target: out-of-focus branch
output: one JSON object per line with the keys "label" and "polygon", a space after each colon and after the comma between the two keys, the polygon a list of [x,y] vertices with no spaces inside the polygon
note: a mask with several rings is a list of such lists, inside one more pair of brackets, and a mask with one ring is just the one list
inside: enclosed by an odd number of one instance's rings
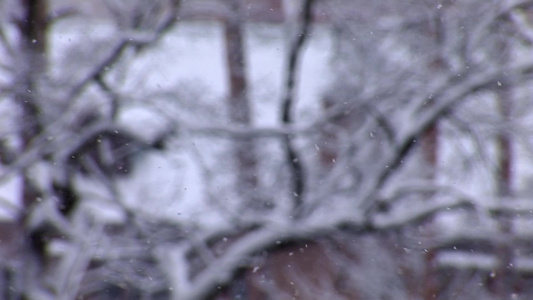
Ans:
{"label": "out-of-focus branch", "polygon": [[164,34],[177,23],[181,0],[170,0],[171,6],[170,12],[166,19],[154,30],[148,33],[141,33],[135,32],[124,35],[100,62],[95,64],[95,67],[86,74],[78,83],[73,86],[67,94],[66,99],[72,99],[77,97],[85,88],[91,82],[99,78],[103,78],[108,71],[109,71],[113,64],[120,60],[126,49],[131,46],[136,47],[145,47],[157,43]]}
{"label": "out-of-focus branch", "polygon": [[[288,60],[287,75],[285,86],[285,94],[282,101],[282,122],[287,125],[293,123],[292,115],[294,108],[294,92],[297,78],[298,64],[301,58],[302,48],[308,37],[308,33],[310,29],[310,24],[312,20],[312,10],[315,0],[306,0],[303,4],[301,15],[301,19],[298,25],[297,35],[291,43]],[[298,209],[302,205],[305,189],[305,179],[303,163],[296,150],[293,144],[291,137],[287,135],[284,142],[285,144],[286,158],[291,170],[291,184],[292,194],[294,201],[294,209]]]}
{"label": "out-of-focus branch", "polygon": [[[174,272],[174,285],[176,289],[175,299],[202,299],[217,287],[228,283],[232,278],[233,273],[243,266],[243,258],[247,257],[272,245],[288,241],[311,238],[342,228],[349,229],[360,233],[382,231],[400,228],[408,224],[426,219],[440,211],[446,211],[461,207],[472,207],[470,199],[450,197],[436,202],[429,206],[421,206],[420,209],[412,210],[407,214],[403,212],[395,212],[374,217],[369,224],[362,219],[354,218],[354,215],[340,209],[328,215],[327,220],[312,218],[303,219],[293,222],[265,224],[261,227],[246,234],[233,242],[220,257],[214,259],[196,276],[192,278],[187,274],[180,271],[179,276]],[[186,259],[187,251],[182,251],[178,254],[180,267],[187,265]]]}
{"label": "out-of-focus branch", "polygon": [[[368,174],[369,180],[363,190],[363,203],[364,211],[369,212],[374,205],[374,195],[390,176],[416,144],[412,142],[428,128],[434,124],[458,103],[468,95],[484,89],[491,89],[497,82],[500,78],[502,70],[499,68],[493,68],[486,71],[471,75],[441,91],[440,96],[433,106],[424,109],[412,116],[413,125],[405,127],[404,131],[399,133],[396,142],[396,147],[383,160],[380,168],[376,168],[376,174]],[[524,76],[531,76],[533,69],[533,63],[526,64],[513,67],[505,68],[509,74],[516,74],[517,77]]]}
{"label": "out-of-focus branch", "polygon": [[517,33],[521,36],[523,40],[530,44],[533,44],[533,32],[531,29],[531,23],[530,25],[527,19],[527,16],[520,12],[511,12],[509,15],[512,22],[513,22],[514,26],[517,30]]}
{"label": "out-of-focus branch", "polygon": [[[81,94],[88,85],[95,81],[97,82],[103,78],[113,64],[120,60],[126,49],[131,46],[150,45],[157,42],[159,38],[167,31],[178,21],[177,16],[181,0],[172,0],[172,9],[168,18],[157,28],[154,34],[144,35],[139,39],[135,39],[128,35],[121,37],[120,41],[116,44],[102,60],[75,84],[71,87],[64,97],[65,101],[59,101],[63,103],[69,103],[65,110],[71,113],[66,113],[58,120],[42,129],[42,132],[32,138],[29,143],[24,152],[19,155],[0,175],[0,182],[7,179],[12,173],[25,168],[37,161],[42,157],[46,155],[55,153],[55,145],[58,145],[57,138],[65,127],[70,125],[71,118],[77,114],[72,108],[76,98]],[[109,127],[111,124],[99,124],[100,127]],[[106,84],[107,92],[112,92],[111,87]]]}

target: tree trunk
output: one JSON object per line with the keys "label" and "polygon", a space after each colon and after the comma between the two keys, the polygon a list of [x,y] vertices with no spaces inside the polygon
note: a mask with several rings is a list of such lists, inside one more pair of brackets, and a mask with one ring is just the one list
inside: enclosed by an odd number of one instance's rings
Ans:
{"label": "tree trunk", "polygon": [[33,138],[42,131],[42,125],[39,120],[40,118],[40,108],[35,95],[37,94],[36,88],[37,80],[44,70],[46,65],[47,31],[47,0],[23,0],[21,5],[24,11],[22,20],[18,20],[18,24],[20,36],[20,43],[19,48],[22,56],[20,67],[17,78],[16,99],[23,109],[22,130],[23,144],[23,148],[27,148]]}
{"label": "tree trunk", "polygon": [[[286,73],[285,89],[285,93],[282,100],[282,109],[281,120],[284,125],[288,126],[294,124],[293,113],[295,109],[295,94],[297,83],[297,78],[299,71],[299,65],[303,51],[303,47],[308,38],[313,17],[313,9],[315,0],[307,0],[302,2],[301,6],[301,10],[298,22],[295,24],[296,28],[295,35],[289,37],[289,49]],[[287,163],[289,167],[291,180],[291,192],[293,200],[293,207],[294,215],[298,218],[302,213],[302,206],[306,188],[305,171],[302,159],[299,154],[294,145],[292,136],[286,135],[284,139],[284,144]]]}
{"label": "tree trunk", "polygon": [[[430,126],[423,135],[421,140],[422,144],[422,153],[424,165],[424,175],[431,181],[435,180],[438,161],[438,157],[439,141],[438,143],[439,132],[438,123]],[[436,264],[436,258],[439,250],[430,248],[424,255],[424,283],[422,289],[422,298],[425,300],[435,299],[438,297],[439,289],[438,266]],[[433,38],[436,45],[442,46],[444,35],[443,16],[439,12],[434,20],[434,28],[430,29],[429,33]],[[440,54],[436,54],[436,56],[427,69],[436,72],[440,72],[446,68],[446,64]],[[429,199],[433,197],[433,193],[425,193],[423,196]],[[447,2],[442,6],[446,7],[453,4]]]}
{"label": "tree trunk", "polygon": [[[225,32],[226,50],[230,92],[228,99],[229,116],[232,123],[241,126],[246,127],[251,125],[251,110],[247,92],[246,62],[243,41],[243,21],[241,10],[241,0],[230,0],[229,3],[231,13],[225,20]],[[253,193],[257,188],[258,183],[257,172],[257,159],[253,140],[249,139],[243,139],[235,141],[234,154],[237,166],[237,191],[246,198],[251,201],[254,197]]]}
{"label": "tree trunk", "polygon": [[[19,38],[20,67],[17,76],[15,99],[22,109],[22,116],[20,133],[22,142],[21,152],[27,151],[31,147],[32,141],[44,130],[41,121],[41,113],[37,89],[38,80],[46,68],[47,28],[47,10],[48,4],[46,0],[22,0],[21,5],[23,11],[22,19],[18,20]],[[17,220],[19,228],[25,228],[21,244],[22,249],[18,252],[21,268],[13,275],[20,277],[14,281],[20,284],[17,290],[20,299],[32,299],[31,290],[37,285],[40,269],[44,267],[43,257],[45,254],[43,244],[45,240],[44,232],[37,232],[27,227],[27,220],[35,204],[42,195],[27,170],[22,170],[22,213]]]}
{"label": "tree trunk", "polygon": [[[425,166],[425,174],[429,180],[434,180],[436,175],[436,169],[438,161],[438,149],[439,145],[438,140],[438,125],[436,124],[430,127],[425,133],[422,138],[422,150]],[[422,294],[422,298],[425,300],[436,299],[439,292],[439,285],[438,270],[436,263],[437,249],[429,249],[424,255],[424,260],[425,264],[424,269],[424,281]],[[430,198],[434,195],[427,193],[422,196]]]}
{"label": "tree trunk", "polygon": [[[497,137],[498,156],[496,180],[497,180],[497,193],[502,202],[513,196],[512,177],[513,154],[512,151],[512,139],[510,135],[508,125],[511,117],[512,109],[512,102],[510,92],[506,89],[507,84],[504,84],[501,92],[499,93],[498,104],[503,125]],[[512,235],[513,237],[511,215],[501,211],[496,217],[499,223],[500,235],[501,239],[497,241],[496,250],[499,262],[495,278],[495,291],[498,298],[503,300],[510,299],[513,292],[513,288],[515,273],[513,266],[513,256]]]}

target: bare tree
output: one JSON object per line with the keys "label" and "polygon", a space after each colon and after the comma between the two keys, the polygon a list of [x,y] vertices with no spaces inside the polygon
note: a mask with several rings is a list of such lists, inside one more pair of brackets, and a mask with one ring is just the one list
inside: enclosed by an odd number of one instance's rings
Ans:
{"label": "bare tree", "polygon": [[[527,132],[527,124],[513,113],[521,101],[503,102],[504,98],[518,96],[531,82],[529,12],[533,1],[448,1],[438,4],[428,1],[302,1],[295,14],[272,15],[282,8],[281,1],[203,1],[104,1],[95,12],[110,33],[102,39],[83,32],[74,47],[59,48],[50,42],[64,24],[46,9],[47,1],[0,2],[14,18],[2,18],[0,65],[7,75],[0,88],[1,100],[13,107],[18,120],[2,129],[0,153],[2,183],[20,178],[20,205],[14,209],[15,223],[20,236],[2,250],[16,260],[1,263],[5,274],[0,280],[16,290],[2,292],[9,299],[106,299],[204,299],[236,296],[314,299],[409,299],[490,297],[490,288],[471,289],[495,279],[498,298],[509,297],[527,264],[508,245],[528,249],[527,238],[514,234],[505,241],[504,236],[516,228],[493,229],[496,223],[508,226],[520,218],[497,219],[526,211],[500,200],[515,197],[512,187],[518,135]],[[222,30],[228,94],[209,103],[206,90],[190,82],[160,87],[149,80],[161,71],[149,65],[150,55],[163,57],[181,24],[196,16],[213,20]],[[271,12],[263,20],[286,23],[288,33],[283,58],[281,97],[271,109],[279,113],[276,126],[254,126],[247,42],[256,7]],[[299,104],[307,102],[298,93],[307,48],[316,38],[315,29],[325,28],[333,42],[331,86],[324,91],[322,110],[306,120],[299,120]],[[194,164],[199,193],[165,194],[163,189],[180,185],[168,173],[144,177],[154,165],[140,158],[156,151],[169,156],[187,152],[188,157],[172,171],[187,173],[186,164]],[[165,126],[148,140],[142,137],[149,125],[129,131],[122,120],[133,106],[152,112]],[[157,181],[157,192],[138,192],[143,205],[132,203],[134,187],[152,180]],[[187,203],[177,216],[166,214],[166,203]],[[497,180],[481,189],[477,183],[486,171]],[[78,24],[92,20],[75,14],[69,20]],[[230,118],[216,111],[226,107]],[[156,163],[168,169],[169,159]],[[114,221],[104,220],[107,214],[116,214]],[[458,223],[463,230],[457,234],[452,225]],[[160,208],[156,214],[145,207]],[[450,279],[445,272],[458,275]]]}

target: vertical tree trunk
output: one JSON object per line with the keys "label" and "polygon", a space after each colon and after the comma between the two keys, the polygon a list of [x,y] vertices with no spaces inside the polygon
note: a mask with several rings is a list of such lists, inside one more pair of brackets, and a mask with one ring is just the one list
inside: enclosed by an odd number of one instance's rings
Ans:
{"label": "vertical tree trunk", "polygon": [[[22,151],[27,150],[33,140],[42,130],[40,108],[38,103],[36,87],[38,78],[45,68],[46,61],[45,57],[46,53],[47,7],[47,1],[43,0],[23,0],[21,5],[23,9],[23,19],[18,21],[20,40],[19,48],[21,55],[21,62],[17,77],[15,99],[22,109],[23,114],[21,122]],[[25,208],[33,204],[35,191],[29,191],[32,189],[26,187],[30,185],[28,176],[24,175],[23,201]]]}
{"label": "vertical tree trunk", "polygon": [[[512,140],[508,128],[512,111],[512,102],[510,93],[507,89],[507,84],[504,84],[497,100],[503,125],[497,137],[498,156],[496,180],[497,182],[497,193],[503,202],[513,195],[512,179],[513,179],[512,167],[513,163]],[[512,223],[511,216],[504,212],[500,212],[497,216],[500,228],[500,238],[496,246],[496,250],[499,262],[495,278],[495,291],[498,298],[503,300],[510,299],[513,292],[513,287],[515,275],[512,262],[513,262],[512,231]]]}
{"label": "vertical tree trunk", "polygon": [[35,95],[37,94],[36,85],[38,78],[45,69],[46,61],[47,35],[46,37],[47,25],[47,0],[22,0],[23,15],[23,19],[18,21],[20,40],[19,48],[21,55],[20,70],[18,70],[16,93],[16,99],[23,109],[22,135],[24,148],[28,147],[32,139],[42,131],[42,125],[39,120],[40,118],[40,108]]}
{"label": "vertical tree trunk", "polygon": [[[285,93],[282,100],[282,109],[281,120],[284,125],[290,125],[294,123],[293,117],[293,113],[295,105],[295,92],[297,85],[297,79],[303,47],[307,40],[311,25],[315,0],[305,0],[301,5],[301,11],[296,27],[295,36],[290,36],[289,43],[289,49],[285,83]],[[305,172],[302,160],[294,146],[292,136],[286,135],[284,139],[284,143],[287,163],[289,167],[291,179],[291,188],[293,200],[293,209],[297,218],[302,212],[302,207],[304,195],[306,188]]]}
{"label": "vertical tree trunk", "polygon": [[[434,180],[436,175],[436,169],[438,161],[438,149],[439,145],[438,140],[438,134],[439,132],[437,123],[430,127],[424,134],[421,141],[422,143],[422,150],[425,166],[425,174],[429,180]],[[424,255],[425,266],[424,264],[424,282],[422,292],[422,298],[425,300],[436,299],[439,291],[439,285],[438,270],[436,263],[437,249],[429,249]],[[431,193],[423,196],[429,198],[433,196]]]}
{"label": "vertical tree trunk", "polygon": [[506,87],[503,87],[504,90],[500,93],[498,100],[498,106],[502,121],[503,127],[500,131],[497,138],[498,149],[497,178],[497,192],[499,196],[507,197],[513,195],[513,187],[512,180],[513,182],[512,166],[513,162],[512,141],[509,131],[508,125],[511,120],[512,108],[512,104],[510,92],[506,91]]}
{"label": "vertical tree trunk", "polygon": [[[424,171],[424,175],[430,180],[435,180],[437,170],[439,142],[438,140],[439,134],[438,122],[430,126],[426,131],[422,137],[421,142],[422,153],[425,166]],[[422,287],[422,299],[427,300],[438,298],[439,288],[438,267],[436,264],[436,258],[438,253],[438,249],[429,249],[424,255],[424,283]],[[444,36],[443,28],[444,16],[443,12],[445,8],[453,4],[448,1],[444,1],[443,7],[436,15],[434,22],[434,27],[428,32],[434,40],[435,45],[442,47]],[[446,68],[445,62],[440,54],[436,54],[436,56],[427,68],[433,71],[440,72]],[[433,198],[433,192],[422,196],[429,198]]]}
{"label": "vertical tree trunk", "polygon": [[[228,101],[229,116],[232,123],[245,127],[251,125],[251,110],[247,92],[246,63],[243,39],[243,27],[244,21],[242,17],[240,0],[229,0],[230,14],[225,20],[225,36],[227,61],[230,90]],[[244,139],[235,141],[234,154],[237,166],[237,189],[239,193],[249,200],[253,197],[253,193],[256,189],[258,184],[257,171],[257,159],[253,140],[249,139]]]}
{"label": "vertical tree trunk", "polygon": [[436,175],[436,169],[438,161],[438,150],[439,144],[438,140],[439,132],[438,125],[434,124],[426,131],[422,138],[422,151],[424,159],[424,164],[425,162],[427,168],[426,173],[427,178],[434,179]]}
{"label": "vertical tree trunk", "polygon": [[[19,38],[20,67],[17,76],[15,99],[22,109],[22,116],[20,133],[22,142],[21,153],[29,149],[33,140],[42,132],[43,128],[41,121],[40,108],[37,89],[37,81],[46,68],[47,28],[47,8],[48,4],[46,0],[21,0],[21,7],[23,11],[22,19],[18,20]],[[22,249],[18,252],[21,268],[14,276],[19,277],[13,280],[21,285],[17,289],[20,299],[31,299],[31,291],[36,285],[39,271],[42,267],[44,251],[42,247],[45,238],[38,233],[26,228],[28,216],[41,194],[27,170],[22,170],[22,212],[17,221],[20,228],[25,228],[21,244]]]}

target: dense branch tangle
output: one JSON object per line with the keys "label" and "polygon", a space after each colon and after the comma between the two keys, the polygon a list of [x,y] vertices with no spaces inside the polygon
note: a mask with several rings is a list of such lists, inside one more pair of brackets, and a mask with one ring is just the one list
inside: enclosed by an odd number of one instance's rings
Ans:
{"label": "dense branch tangle", "polygon": [[[412,58],[407,66],[393,59],[381,40],[387,40],[396,49],[409,42],[412,36],[395,36],[399,31],[389,24],[384,29],[374,23],[356,24],[357,30],[339,39],[353,43],[359,56],[341,62],[359,64],[338,78],[340,88],[334,88],[331,97],[338,99],[310,125],[302,126],[294,119],[296,104],[296,90],[305,44],[308,40],[315,1],[309,0],[302,3],[300,15],[288,49],[281,107],[280,125],[271,127],[252,127],[248,100],[242,33],[242,16],[227,13],[224,20],[228,53],[230,93],[228,99],[230,124],[200,126],[175,118],[173,124],[185,135],[213,139],[231,140],[238,166],[233,170],[240,183],[245,183],[240,191],[253,194],[258,174],[254,172],[255,159],[252,145],[259,140],[282,142],[283,170],[289,170],[291,208],[287,212],[276,208],[231,212],[231,218],[214,226],[201,226],[192,218],[174,217],[169,227],[172,233],[161,237],[144,232],[145,225],[139,225],[143,213],[121,205],[128,217],[123,230],[151,243],[141,250],[124,245],[107,253],[109,261],[122,263],[122,247],[133,252],[155,251],[160,259],[156,268],[164,269],[172,288],[172,296],[176,299],[202,299],[234,279],[237,270],[249,268],[251,259],[259,253],[275,251],[276,247],[288,241],[300,241],[343,231],[355,236],[401,230],[405,227],[415,227],[440,212],[460,208],[471,211],[476,209],[487,214],[500,210],[515,211],[510,208],[477,206],[475,196],[427,181],[417,185],[404,173],[424,133],[442,119],[461,109],[466,101],[476,101],[474,96],[496,91],[501,81],[510,89],[527,84],[533,73],[533,63],[524,61],[494,64],[483,60],[468,61],[485,49],[486,37],[492,25],[502,14],[495,9],[487,22],[479,22],[469,34],[476,35],[465,47],[452,33],[461,26],[443,26],[441,30],[452,30],[443,36],[450,38],[437,47],[423,39],[416,47],[435,47],[431,53],[419,60]],[[2,179],[31,166],[48,156],[60,164],[66,161],[98,133],[114,131],[115,112],[107,119],[85,126],[78,132],[63,131],[79,113],[67,106],[67,113],[43,129],[42,133],[33,135],[31,143],[3,172]],[[76,99],[94,84],[99,85],[112,102],[119,102],[108,68],[122,59],[130,46],[138,51],[145,49],[145,42],[154,43],[167,26],[165,21],[152,35],[125,34],[101,61],[97,61],[87,73],[66,92],[68,99]],[[303,161],[309,158],[315,159],[314,147],[297,149],[295,140],[312,143],[318,132],[325,130],[332,126],[340,137],[335,160],[326,172],[310,165],[304,170]],[[430,72],[425,67],[435,53],[442,54],[441,62],[449,67]],[[277,186],[271,192],[276,201],[283,201],[286,190],[279,191]],[[75,294],[69,287],[71,281],[76,288],[75,278],[68,280],[63,277],[62,289]],[[408,32],[425,21],[417,19],[401,30]],[[414,195],[417,201],[406,210],[404,199]],[[423,201],[424,195],[435,192],[442,196],[429,201]],[[335,121],[351,117],[355,125]],[[81,257],[79,266],[84,267],[91,258]],[[216,187],[207,186],[211,194],[218,198]],[[242,207],[246,209],[250,205],[245,194]],[[82,246],[85,239],[81,238],[74,246]],[[373,39],[366,29],[381,37]],[[228,213],[217,207],[219,216]],[[355,80],[348,77],[360,71]],[[502,73],[513,80],[502,80]],[[210,218],[201,214],[193,218]],[[163,225],[149,221],[154,227]],[[96,225],[96,234],[103,231]],[[365,2],[364,9],[373,5]],[[233,8],[240,8],[235,0]],[[313,183],[315,174],[320,179]]]}

